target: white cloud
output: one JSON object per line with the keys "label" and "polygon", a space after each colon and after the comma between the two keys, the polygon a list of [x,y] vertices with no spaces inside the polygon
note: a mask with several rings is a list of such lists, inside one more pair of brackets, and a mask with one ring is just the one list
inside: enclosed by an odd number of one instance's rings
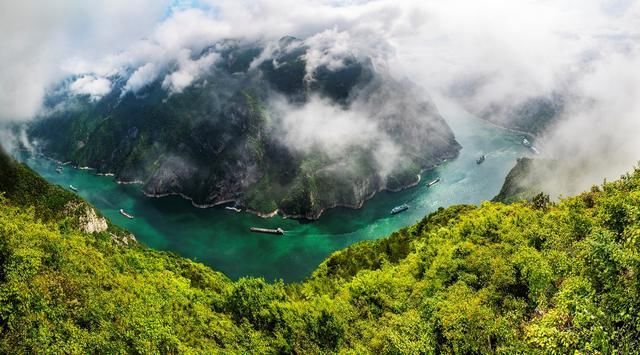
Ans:
{"label": "white cloud", "polygon": [[214,63],[220,56],[216,53],[211,53],[196,60],[190,59],[189,51],[183,50],[178,61],[178,69],[167,75],[164,79],[162,85],[166,89],[171,93],[181,93],[186,88],[208,71],[209,71]]}
{"label": "white cloud", "polygon": [[282,121],[277,123],[283,130],[281,139],[291,148],[308,153],[315,149],[327,152],[334,156],[345,152],[347,148],[354,146],[366,147],[380,135],[377,125],[360,112],[343,109],[329,102],[314,96],[303,106],[289,105],[284,99],[274,101],[272,105],[276,116]]}
{"label": "white cloud", "polygon": [[[607,155],[620,160],[610,171],[616,172],[636,157],[640,148],[628,142],[634,142],[640,109],[634,100],[640,96],[638,70],[640,47],[640,2],[603,0],[448,0],[374,0],[370,1],[288,0],[200,0],[201,8],[177,8],[165,19],[168,1],[145,0],[45,1],[18,1],[0,3],[0,33],[2,46],[0,60],[0,120],[28,118],[37,112],[46,88],[66,74],[91,74],[95,80],[78,83],[76,89],[104,95],[105,82],[98,79],[133,71],[125,88],[134,92],[159,79],[170,92],[179,92],[199,78],[214,61],[214,57],[195,58],[204,48],[222,39],[275,40],[287,34],[303,39],[311,48],[307,55],[309,75],[320,65],[339,68],[344,56],[370,57],[376,66],[385,65],[398,77],[407,77],[432,91],[443,89],[460,80],[477,79],[483,81],[474,98],[477,103],[516,102],[529,97],[548,93],[558,87],[569,87],[585,100],[571,106],[564,123],[548,136],[548,150],[560,156],[569,152],[585,152],[586,156],[598,156],[603,163],[609,161]],[[322,107],[321,103],[313,102],[311,108],[327,116],[345,117],[348,113]],[[577,132],[588,127],[599,127],[590,138],[599,142],[585,145]],[[310,141],[299,142],[304,145],[314,141],[305,127],[291,129]],[[326,124],[338,126],[350,124],[329,118]],[[622,142],[613,146],[603,143],[607,138]],[[346,117],[362,124],[366,130],[368,126],[358,117]],[[309,127],[316,127],[310,118]]]}
{"label": "white cloud", "polygon": [[545,184],[545,191],[554,194],[568,194],[580,192],[592,185],[601,183],[604,178],[615,179],[631,169],[640,159],[640,142],[637,138],[640,128],[640,72],[629,68],[640,68],[640,53],[635,51],[631,53],[613,55],[595,64],[589,72],[580,79],[576,86],[576,94],[580,99],[572,101],[558,124],[552,127],[541,142],[549,157],[563,160],[564,171],[547,172],[554,177],[553,184]]}
{"label": "white cloud", "polygon": [[131,91],[135,93],[141,89],[145,87],[157,79],[160,74],[160,69],[157,64],[151,62],[143,65],[136,69],[130,77],[125,85],[123,94],[127,91]]}
{"label": "white cloud", "polygon": [[402,148],[397,144],[379,127],[377,122],[372,119],[370,112],[355,105],[348,109],[342,108],[326,100],[313,95],[304,105],[289,104],[284,98],[274,98],[270,104],[276,137],[293,151],[307,153],[323,152],[333,159],[349,159],[348,155],[352,148],[362,149],[371,152],[377,164],[377,170],[380,176],[384,178],[392,173],[402,159]]}
{"label": "white cloud", "polygon": [[72,83],[69,88],[71,92],[77,95],[89,95],[92,100],[97,100],[110,93],[112,85],[111,81],[105,78],[98,77],[91,75],[84,75]]}
{"label": "white cloud", "polygon": [[21,1],[0,1],[0,42],[2,46],[0,53],[0,120],[22,120],[31,118],[39,110],[46,88],[67,74],[62,67],[63,62],[73,57],[85,57],[87,61],[96,60],[116,51],[126,48],[132,40],[142,38],[154,25],[165,11],[166,1],[160,0],[99,0],[88,2],[76,0],[53,0],[49,1],[21,0]]}

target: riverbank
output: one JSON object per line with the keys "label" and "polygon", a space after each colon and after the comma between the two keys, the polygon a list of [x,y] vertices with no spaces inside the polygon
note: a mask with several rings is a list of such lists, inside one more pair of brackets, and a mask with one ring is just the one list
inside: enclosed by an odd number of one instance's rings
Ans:
{"label": "riverbank", "polygon": [[[423,218],[440,207],[456,204],[476,204],[494,197],[499,191],[509,170],[515,165],[516,159],[530,153],[522,144],[520,135],[493,126],[445,103],[436,102],[449,122],[463,148],[457,157],[421,173],[421,180],[417,185],[398,192],[381,191],[371,198],[358,209],[338,207],[326,210],[320,219],[312,222],[275,215],[265,218],[249,213],[231,213],[220,206],[204,209],[196,208],[188,201],[179,196],[169,196],[162,198],[148,198],[141,191],[140,186],[116,184],[113,177],[97,176],[91,172],[69,169],[63,174],[56,173],[56,164],[44,159],[33,159],[25,162],[51,182],[63,186],[74,185],[80,189],[78,194],[98,208],[105,217],[135,234],[141,243],[155,249],[170,251],[204,263],[234,279],[246,276],[258,276],[270,280],[282,279],[286,282],[304,280],[330,253],[361,241],[386,236]],[[273,229],[282,228],[288,232],[283,236],[276,238],[249,232],[251,226]],[[403,213],[391,216],[389,210],[405,202],[412,207]],[[475,164],[479,152],[493,152],[482,165]],[[130,221],[118,213],[121,208],[137,217]],[[442,181],[431,188],[426,187],[425,181],[431,181],[439,177]]]}

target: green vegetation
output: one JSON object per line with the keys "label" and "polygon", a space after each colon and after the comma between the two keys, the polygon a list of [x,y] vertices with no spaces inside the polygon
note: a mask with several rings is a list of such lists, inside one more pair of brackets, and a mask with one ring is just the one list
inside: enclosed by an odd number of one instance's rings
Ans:
{"label": "green vegetation", "polygon": [[37,175],[26,166],[17,163],[2,151],[0,146],[0,190],[8,198],[16,204],[22,206],[30,206],[34,207],[36,215],[40,218],[46,220],[54,220],[64,218],[64,212],[65,208],[69,203],[78,202],[81,200],[70,192],[58,186],[51,185],[46,181]]}
{"label": "green vegetation", "polygon": [[[76,195],[61,187],[50,184],[26,166],[18,163],[7,155],[0,145],[0,193],[6,203],[23,208],[30,208],[35,218],[44,222],[52,222],[65,229],[86,230],[85,224],[95,222],[96,218],[104,220],[105,230],[110,236],[120,241],[129,239],[129,233],[110,223],[101,216],[99,212]],[[93,221],[86,219],[88,214]]]}
{"label": "green vegetation", "polygon": [[[46,154],[62,161],[70,161],[75,165],[92,167],[103,173],[114,173],[119,181],[143,181],[143,190],[150,195],[180,194],[188,196],[198,205],[209,205],[233,200],[251,210],[268,213],[278,208],[285,214],[316,219],[325,208],[337,205],[360,205],[364,198],[383,188],[400,189],[413,182],[417,172],[456,155],[460,148],[447,124],[430,101],[415,93],[418,89],[375,70],[368,59],[345,58],[341,69],[317,68],[311,84],[306,71],[307,46],[293,38],[283,38],[277,45],[273,57],[256,66],[250,66],[267,44],[224,41],[224,45],[211,47],[206,51],[217,51],[224,60],[217,61],[204,75],[182,92],[169,94],[162,84],[164,75],[134,94],[126,89],[127,77],[112,76],[113,90],[99,100],[73,94],[68,88],[75,78],[65,80],[47,96],[43,116],[29,124],[28,132]],[[351,157],[347,151],[328,157],[315,149],[303,152],[286,139],[287,126],[279,123],[280,113],[269,104],[274,97],[280,97],[293,106],[302,105],[312,97],[319,97],[332,105],[349,111],[352,106],[367,113],[372,122],[391,139],[400,152],[393,160],[407,159],[407,163],[396,166],[388,186],[376,165],[375,142],[354,144],[353,149],[367,150]]]}
{"label": "green vegetation", "polygon": [[15,198],[40,181],[26,172],[18,179],[6,179],[5,166],[0,170],[5,197],[0,198],[0,352],[7,353],[335,353],[575,353],[634,353],[640,344],[640,281],[640,168],[618,180],[553,205],[541,195],[534,203],[520,202],[509,205],[487,202],[479,206],[455,206],[438,210],[415,225],[377,241],[363,242],[331,255],[303,284],[266,283],[263,279],[244,278],[234,282],[204,266],[169,253],[153,251],[138,245],[124,246],[114,241],[106,232],[89,235],[60,225],[53,213],[49,219],[26,205],[40,205],[48,200]]}

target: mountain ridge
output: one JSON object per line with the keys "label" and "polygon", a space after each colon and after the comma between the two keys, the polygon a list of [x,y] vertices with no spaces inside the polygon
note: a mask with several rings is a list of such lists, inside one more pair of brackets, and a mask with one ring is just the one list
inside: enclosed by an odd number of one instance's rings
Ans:
{"label": "mountain ridge", "polygon": [[337,68],[320,64],[309,78],[306,59],[308,48],[303,41],[289,38],[264,47],[228,42],[205,49],[195,62],[212,53],[219,57],[210,72],[179,92],[168,94],[161,78],[135,92],[125,91],[131,78],[111,77],[114,87],[109,94],[96,101],[88,96],[71,95],[65,88],[73,83],[74,78],[69,79],[49,96],[47,113],[29,127],[29,134],[46,154],[63,161],[72,160],[76,165],[96,167],[98,172],[114,173],[121,182],[143,181],[143,192],[151,196],[180,195],[190,198],[195,206],[209,206],[233,201],[258,214],[269,214],[278,209],[282,215],[316,219],[330,206],[359,206],[370,196],[382,190],[397,190],[413,185],[418,174],[456,156],[460,148],[452,132],[426,93],[409,81],[399,81],[375,69],[369,58],[344,57]]}

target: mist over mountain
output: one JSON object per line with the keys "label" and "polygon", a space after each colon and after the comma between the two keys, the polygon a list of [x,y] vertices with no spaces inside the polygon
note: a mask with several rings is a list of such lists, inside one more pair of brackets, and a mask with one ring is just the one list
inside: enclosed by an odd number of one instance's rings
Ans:
{"label": "mist over mountain", "polygon": [[146,64],[136,69],[127,68],[114,75],[99,77],[94,73],[73,76],[60,83],[46,99],[43,114],[30,125],[29,133],[42,151],[62,161],[71,161],[74,165],[94,167],[101,173],[114,173],[123,182],[142,181],[144,192],[151,196],[180,195],[190,198],[198,207],[233,201],[263,215],[278,209],[288,216],[316,218],[327,208],[338,206],[358,207],[381,189],[398,190],[416,183],[420,172],[456,155],[460,148],[451,131],[425,92],[410,81],[393,79],[383,66],[376,66],[370,57],[346,53],[332,53],[330,45],[315,37],[306,40],[284,37],[274,42],[221,41],[206,47],[198,53],[161,64]]}
{"label": "mist over mountain", "polygon": [[[116,92],[126,101],[126,94],[145,95],[158,86],[171,96],[185,92],[209,72],[205,70],[221,60],[218,52],[207,52],[207,47],[232,38],[261,47],[260,57],[274,59],[271,52],[278,49],[278,41],[285,33],[304,40],[308,47],[302,83],[313,90],[311,74],[320,66],[334,71],[344,58],[367,58],[375,71],[401,83],[406,76],[429,92],[447,94],[475,114],[495,124],[534,135],[544,158],[566,161],[561,170],[549,173],[562,182],[548,187],[556,194],[570,194],[602,181],[603,176],[615,179],[638,160],[636,98],[639,93],[636,67],[639,62],[638,25],[640,7],[636,1],[568,0],[553,2],[531,0],[515,3],[502,0],[490,0],[481,4],[462,0],[444,3],[424,1],[300,1],[285,0],[233,1],[151,2],[139,0],[134,3],[119,1],[99,1],[89,6],[77,3],[46,3],[26,2],[2,10],[1,30],[11,39],[0,56],[4,65],[0,70],[0,121],[23,121],[44,115],[55,87],[72,76],[65,89],[100,106],[101,99]],[[269,96],[268,102],[300,114],[310,112],[287,106],[294,89],[272,77],[269,85],[288,98],[284,100]],[[316,121],[308,118],[309,127],[280,133],[289,145],[296,138],[304,142],[302,150],[310,151],[304,134]],[[27,142],[21,128],[0,133],[5,147]],[[575,170],[582,171],[578,185],[570,180]],[[309,97],[313,108],[325,98]],[[385,152],[399,151],[386,142]],[[251,69],[261,71],[255,61]]]}
{"label": "mist over mountain", "polygon": [[[479,3],[463,0],[440,2],[410,0],[401,2],[391,1],[260,0],[256,1],[206,0],[179,2],[138,0],[134,1],[98,1],[91,4],[27,1],[15,6],[3,6],[0,28],[8,39],[0,58],[5,65],[0,69],[0,121],[25,121],[41,115],[53,90],[64,78],[75,77],[67,89],[78,95],[86,95],[98,105],[101,98],[114,93],[149,93],[154,84],[171,93],[182,93],[209,72],[205,69],[220,61],[219,53],[205,52],[206,47],[232,39],[263,46],[260,56],[270,58],[283,34],[304,40],[310,49],[306,55],[304,81],[307,85],[314,68],[325,66],[330,71],[345,58],[370,58],[371,67],[399,82],[407,77],[429,92],[452,96],[472,112],[496,124],[534,134],[547,158],[570,161],[585,172],[585,178],[579,189],[601,181],[601,176],[616,177],[636,161],[638,149],[634,137],[638,113],[632,106],[624,107],[623,97],[637,97],[638,25],[640,6],[636,1],[566,0],[553,2],[530,0],[515,3],[503,0],[492,0]],[[584,142],[602,142],[617,139],[617,148]],[[18,141],[4,132],[3,145]],[[597,124],[601,129],[576,130],[575,127],[592,127]]]}
{"label": "mist over mountain", "polygon": [[[243,353],[322,354],[326,353],[433,354],[638,353],[640,330],[640,165],[640,86],[640,0],[94,0],[0,1],[0,353]],[[227,208],[198,210],[176,198],[154,199],[177,195],[202,208],[225,204]],[[312,222],[333,207],[348,207]]]}

